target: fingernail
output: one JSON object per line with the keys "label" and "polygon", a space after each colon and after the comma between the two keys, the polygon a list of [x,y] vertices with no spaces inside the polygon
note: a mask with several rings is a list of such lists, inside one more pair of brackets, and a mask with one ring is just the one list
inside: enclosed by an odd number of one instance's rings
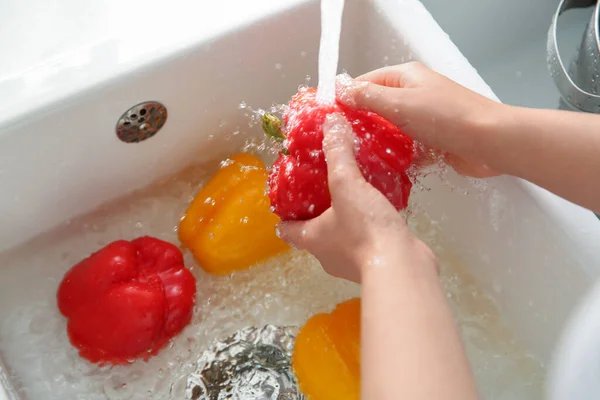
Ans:
{"label": "fingernail", "polygon": [[301,249],[296,239],[300,240],[304,239],[305,234],[306,236],[306,231],[303,229],[300,234],[300,238],[295,238],[294,235],[289,235],[286,226],[288,223],[281,220],[276,226],[276,231],[278,235],[277,236],[288,244],[291,248],[296,249]]}
{"label": "fingernail", "polygon": [[287,223],[284,221],[280,221],[276,226],[276,233],[279,238],[287,242],[289,240],[290,240],[286,227]]}
{"label": "fingernail", "polygon": [[367,82],[357,81],[353,80],[351,76],[347,74],[341,74],[336,77],[336,98],[342,103],[351,107],[356,107],[357,103],[356,98],[357,93],[367,84]]}

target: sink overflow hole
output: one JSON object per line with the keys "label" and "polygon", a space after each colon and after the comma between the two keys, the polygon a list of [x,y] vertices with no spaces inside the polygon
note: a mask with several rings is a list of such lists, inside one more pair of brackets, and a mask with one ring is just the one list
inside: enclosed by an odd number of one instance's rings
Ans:
{"label": "sink overflow hole", "polygon": [[167,119],[168,114],[165,106],[158,102],[152,101],[148,101],[134,106],[124,112],[117,122],[116,127],[116,132],[118,139],[126,143],[136,143],[147,139],[155,135],[164,125]]}

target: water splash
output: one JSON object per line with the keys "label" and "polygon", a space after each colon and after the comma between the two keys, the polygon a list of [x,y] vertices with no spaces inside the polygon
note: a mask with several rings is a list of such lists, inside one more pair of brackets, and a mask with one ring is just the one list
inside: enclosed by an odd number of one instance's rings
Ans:
{"label": "water splash", "polygon": [[[221,166],[216,162],[191,169],[70,223],[60,231],[52,232],[32,245],[9,254],[0,255],[0,264],[4,266],[0,278],[0,349],[18,388],[26,398],[44,398],[50,392],[57,398],[79,398],[119,400],[184,399],[189,377],[198,371],[198,357],[216,342],[250,326],[262,327],[271,324],[277,326],[301,325],[311,316],[320,312],[329,312],[335,304],[360,295],[360,286],[326,275],[316,260],[307,253],[295,250],[228,277],[212,276],[197,267],[191,253],[185,252],[186,264],[197,278],[197,296],[193,319],[189,327],[158,355],[148,361],[112,368],[100,368],[81,359],[68,341],[64,320],[55,305],[56,287],[68,267],[116,237],[131,238],[137,236],[140,222],[145,233],[177,244],[177,233],[174,227],[194,192]],[[490,297],[479,288],[445,241],[440,224],[425,213],[425,207],[412,203],[409,223],[415,234],[427,243],[439,257],[444,285],[452,306],[480,387],[488,399],[541,399],[543,369],[515,341]],[[36,285],[31,285],[31,276],[37,277]]]}
{"label": "water splash", "polygon": [[335,101],[335,85],[339,56],[339,45],[344,4],[344,0],[321,0],[321,37],[319,53],[319,78],[317,100],[322,103],[331,104]]}
{"label": "water splash", "polygon": [[[42,398],[51,392],[53,398],[69,399],[146,400],[184,400],[189,375],[197,371],[197,358],[215,342],[249,326],[263,327],[270,324],[277,326],[300,326],[315,313],[328,312],[338,303],[361,294],[359,286],[329,276],[322,270],[317,261],[306,253],[295,250],[267,260],[248,271],[241,271],[226,277],[210,275],[199,268],[190,252],[185,251],[185,264],[197,278],[196,306],[191,324],[162,351],[147,362],[137,361],[129,365],[103,369],[80,358],[68,339],[65,321],[56,307],[56,289],[67,268],[115,238],[131,239],[138,236],[140,222],[144,233],[178,244],[176,226],[191,197],[221,165],[217,161],[189,169],[118,202],[105,207],[39,239],[36,243],[11,253],[0,255],[0,263],[3,267],[0,282],[0,350],[17,390],[26,398]],[[36,276],[36,285],[27,284],[32,276]]]}
{"label": "water splash", "polygon": [[[247,153],[262,153],[269,156],[274,156],[280,153],[285,145],[286,144],[277,142],[265,135],[260,135],[247,138],[241,151]],[[239,109],[245,111],[244,115],[248,118],[248,127],[253,128],[261,124],[262,122],[262,117],[265,113],[278,114],[283,114],[286,110],[288,106],[284,104],[274,104],[266,110],[261,108],[254,109],[243,100],[239,105]]]}

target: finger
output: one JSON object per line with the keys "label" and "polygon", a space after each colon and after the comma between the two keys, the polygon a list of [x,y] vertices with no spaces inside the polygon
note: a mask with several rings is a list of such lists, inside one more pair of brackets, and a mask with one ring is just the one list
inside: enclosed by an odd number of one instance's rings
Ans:
{"label": "finger", "polygon": [[433,72],[420,63],[416,62],[410,62],[402,64],[378,69],[360,76],[353,81],[348,75],[342,75],[338,78],[336,87],[338,100],[349,107],[364,109],[375,112],[398,126],[402,126],[404,123],[402,111],[410,98],[407,94],[407,89],[418,87],[424,75]]}
{"label": "finger", "polygon": [[414,87],[418,81],[414,75],[423,73],[428,70],[423,64],[416,62],[408,62],[398,65],[385,67],[371,71],[356,78],[357,81],[373,83],[377,85],[393,88],[407,88]]}
{"label": "finger", "polygon": [[499,175],[488,167],[479,163],[471,162],[466,160],[462,158],[451,154],[447,154],[446,157],[447,162],[455,171],[461,175],[465,176],[469,176],[475,178],[480,179],[493,177]]}
{"label": "finger", "polygon": [[316,218],[306,221],[282,221],[278,224],[277,229],[280,237],[287,243],[297,249],[307,250],[313,254],[319,251],[319,246],[322,244],[325,233],[331,225],[334,217],[332,208],[330,208]]}
{"label": "finger", "polygon": [[355,152],[355,136],[351,125],[343,115],[335,113],[327,116],[323,128],[324,135],[323,148],[326,159],[330,192],[333,199],[341,194],[349,193],[356,184],[364,180],[357,164]]}
{"label": "finger", "polygon": [[382,116],[394,124],[400,126],[404,124],[402,117],[403,104],[405,97],[405,90],[403,89],[388,87],[369,82],[349,80],[345,78],[339,78],[336,90],[336,94],[338,101],[350,107],[372,111]]}
{"label": "finger", "polygon": [[371,83],[367,83],[364,85],[355,86],[356,89],[350,91],[349,97],[353,99],[355,109],[356,108],[371,111],[380,115],[396,125],[403,125],[402,111],[405,109],[404,101],[405,95],[404,89],[391,88]]}
{"label": "finger", "polygon": [[303,250],[310,246],[310,236],[307,240],[307,232],[312,231],[311,226],[312,219],[311,221],[281,221],[277,227],[280,238],[293,247],[297,249]]}

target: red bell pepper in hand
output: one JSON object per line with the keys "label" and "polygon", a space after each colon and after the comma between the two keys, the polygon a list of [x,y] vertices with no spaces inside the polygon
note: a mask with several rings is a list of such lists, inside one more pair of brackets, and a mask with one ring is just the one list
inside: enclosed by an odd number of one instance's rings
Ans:
{"label": "red bell pepper in hand", "polygon": [[283,116],[284,128],[277,118],[268,113],[263,116],[263,129],[267,135],[279,141],[283,141],[285,148],[273,165],[269,177],[269,196],[274,212],[283,220],[307,220],[318,216],[330,207],[331,203],[327,178],[327,167],[322,147],[323,135],[322,129],[327,115],[331,113],[342,113],[351,124],[357,139],[356,159],[359,167],[366,180],[387,197],[397,210],[407,207],[412,184],[406,173],[414,158],[414,144],[411,138],[402,133],[397,127],[376,113],[354,109],[338,102],[331,105],[317,103],[316,88],[302,88],[291,100]]}
{"label": "red bell pepper in hand", "polygon": [[174,245],[152,237],[141,237],[131,241],[120,240],[111,243],[75,265],[65,274],[57,293],[58,306],[62,314],[68,318],[67,330],[71,343],[76,347],[83,358],[103,364],[123,364],[138,358],[146,359],[155,354],[173,337],[182,331],[191,320],[196,292],[195,279],[189,270],[185,269],[181,251]]}

